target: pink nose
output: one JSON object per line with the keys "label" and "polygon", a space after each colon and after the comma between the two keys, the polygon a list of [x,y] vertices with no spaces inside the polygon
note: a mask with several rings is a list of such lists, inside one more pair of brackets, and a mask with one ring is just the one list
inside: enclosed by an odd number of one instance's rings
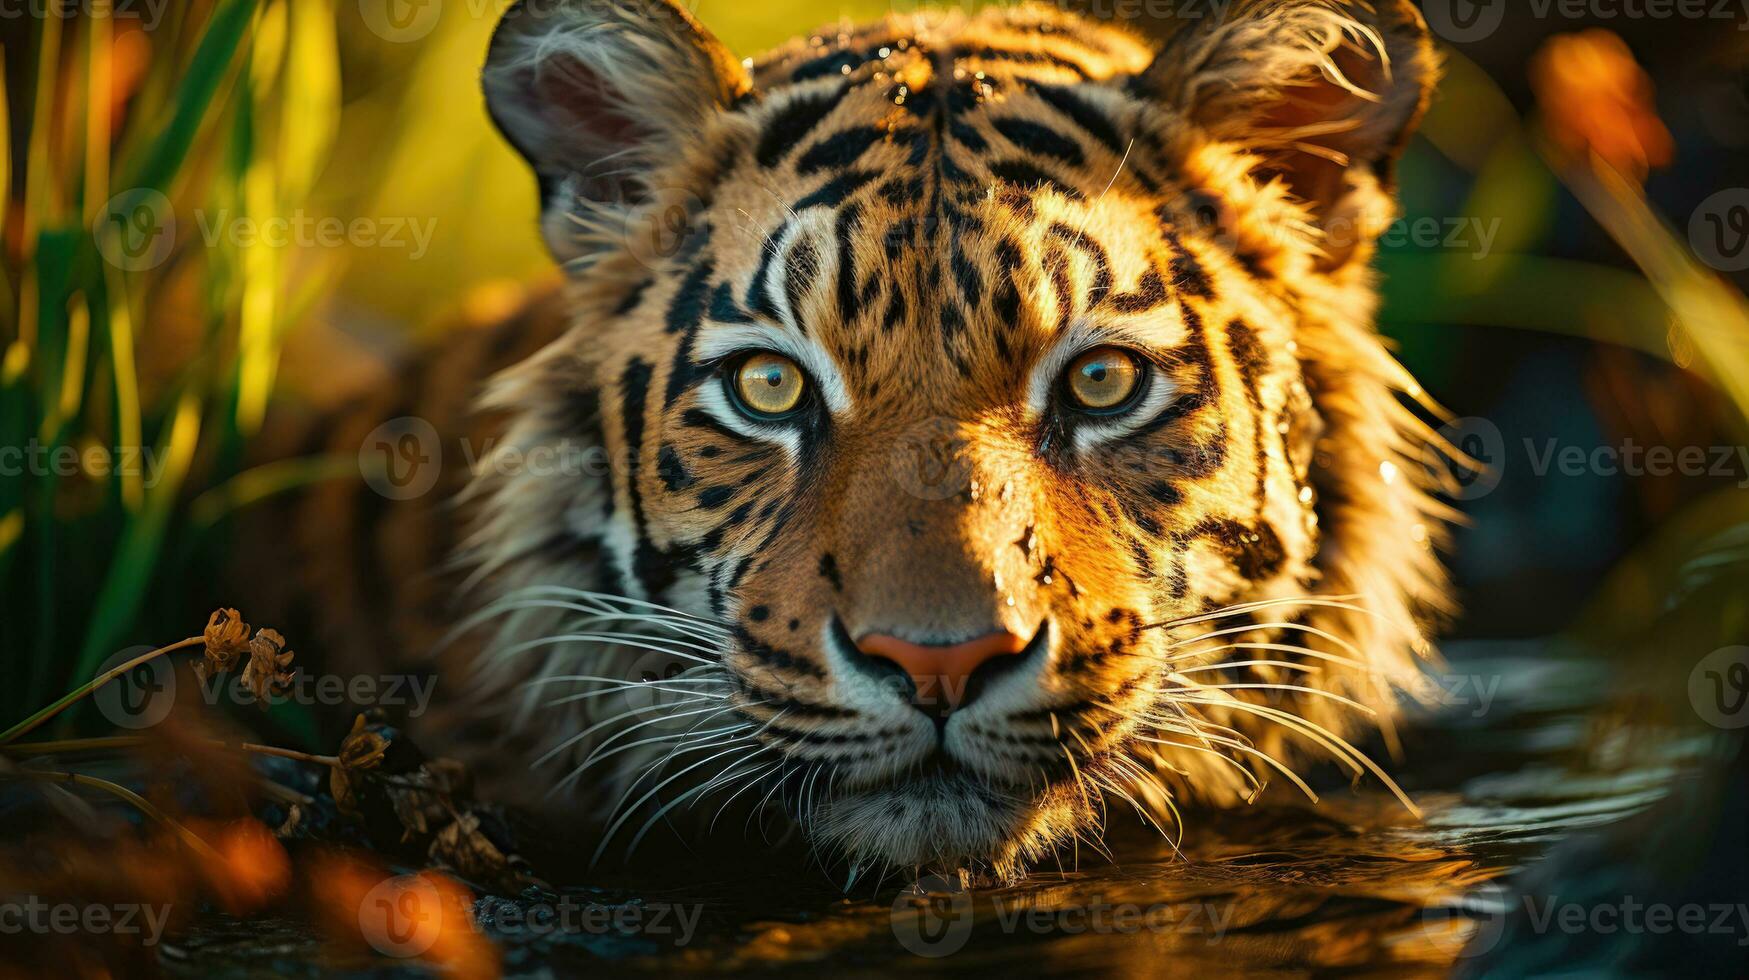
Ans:
{"label": "pink nose", "polygon": [[1026,648],[1026,640],[1003,630],[958,644],[939,646],[918,644],[883,634],[866,635],[857,641],[857,647],[865,655],[887,659],[900,666],[912,680],[920,702],[938,704],[942,698],[953,707],[959,707],[965,696],[969,680],[978,667],[998,657],[1016,655]]}

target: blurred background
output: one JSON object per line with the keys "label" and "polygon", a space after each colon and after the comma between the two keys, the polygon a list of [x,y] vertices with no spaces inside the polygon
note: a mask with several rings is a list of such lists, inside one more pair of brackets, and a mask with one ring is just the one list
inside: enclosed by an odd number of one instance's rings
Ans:
{"label": "blurred background", "polygon": [[[120,649],[182,637],[227,595],[237,517],[264,500],[327,480],[362,480],[358,457],[275,457],[263,436],[278,418],[312,414],[382,382],[416,346],[499,318],[556,272],[537,242],[534,181],[487,123],[476,75],[503,0],[43,0],[0,5],[4,90],[0,106],[0,453],[0,547],[0,719],[17,719],[90,677]],[[1565,635],[1660,671],[1635,676],[1681,692],[1696,660],[1749,638],[1749,591],[1716,587],[1699,607],[1680,603],[1749,560],[1749,316],[1749,15],[1744,4],[1552,4],[1429,0],[1422,5],[1440,42],[1447,78],[1400,171],[1404,218],[1387,236],[1379,262],[1385,299],[1380,327],[1433,397],[1452,412],[1446,434],[1489,469],[1451,479],[1466,518],[1451,557],[1465,611],[1448,632],[1453,641]],[[912,3],[695,0],[687,5],[739,54],[754,54],[824,20],[913,11]],[[1071,2],[1147,32],[1157,16],[1218,13],[1219,0]],[[273,708],[276,736],[315,749],[313,722],[290,704]],[[82,706],[63,729],[102,730],[102,718]]]}

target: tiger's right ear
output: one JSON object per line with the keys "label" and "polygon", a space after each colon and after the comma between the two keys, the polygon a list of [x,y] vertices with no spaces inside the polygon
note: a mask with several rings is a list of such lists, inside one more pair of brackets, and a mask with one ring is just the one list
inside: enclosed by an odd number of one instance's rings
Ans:
{"label": "tiger's right ear", "polygon": [[752,89],[748,73],[728,49],[673,0],[519,0],[505,15],[492,38],[482,79],[488,109],[497,127],[533,167],[540,184],[543,229],[550,248],[562,262],[575,257],[570,218],[591,207],[636,207],[652,191],[648,176],[660,165],[673,161],[712,113],[732,105]]}

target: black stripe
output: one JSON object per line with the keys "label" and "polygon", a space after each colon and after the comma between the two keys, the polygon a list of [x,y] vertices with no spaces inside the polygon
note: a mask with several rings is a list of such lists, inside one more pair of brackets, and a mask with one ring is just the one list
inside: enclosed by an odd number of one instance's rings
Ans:
{"label": "black stripe", "polygon": [[876,57],[877,48],[864,48],[866,49],[837,51],[815,58],[800,65],[789,76],[794,83],[843,74],[846,67],[853,71]]}
{"label": "black stripe", "polygon": [[671,334],[696,326],[702,319],[706,310],[709,296],[709,281],[714,272],[714,263],[708,258],[699,262],[682,282],[671,303],[666,318],[666,331]]}
{"label": "black stripe", "polygon": [[794,671],[810,677],[823,679],[826,675],[824,670],[818,665],[809,661],[796,659],[791,653],[777,648],[755,637],[743,627],[738,625],[733,629],[733,634],[739,646],[748,654],[777,669]]}
{"label": "black stripe", "polygon": [[798,329],[806,336],[807,324],[801,313],[802,301],[811,285],[813,276],[818,272],[818,249],[811,239],[802,239],[794,244],[785,258],[784,278],[782,286],[786,304]]}
{"label": "black stripe", "polygon": [[1096,140],[1120,156],[1126,151],[1126,144],[1111,119],[1065,87],[1035,82],[1030,85],[1031,90],[1053,108],[1072,121]]}
{"label": "black stripe", "polygon": [[1257,470],[1254,489],[1254,504],[1260,520],[1267,503],[1268,464],[1266,419],[1260,384],[1267,362],[1267,355],[1253,330],[1242,320],[1235,319],[1227,325],[1227,345],[1237,367],[1245,397],[1253,412],[1253,453]]}
{"label": "black stripe", "polygon": [[839,103],[849,90],[848,86],[840,86],[832,90],[798,96],[776,111],[764,127],[754,154],[760,165],[766,168],[773,168],[818,125]]}
{"label": "black stripe", "polygon": [[1046,126],[1027,120],[1015,118],[1005,118],[994,121],[994,127],[1017,148],[1057,158],[1075,167],[1084,163],[1084,155],[1079,145],[1067,137]]}
{"label": "black stripe", "polygon": [[896,282],[890,293],[887,308],[882,323],[882,333],[891,333],[907,316],[907,307],[902,288]]}
{"label": "black stripe", "polygon": [[973,152],[984,152],[988,147],[988,143],[980,133],[969,124],[955,119],[948,127],[949,134],[957,141]]}
{"label": "black stripe", "polygon": [[967,256],[956,239],[952,254],[952,271],[961,294],[967,306],[973,310],[980,308],[983,300],[983,277],[975,265]]}
{"label": "black stripe", "polygon": [[1154,309],[1166,303],[1168,299],[1163,278],[1156,269],[1150,269],[1142,275],[1134,292],[1112,294],[1109,298],[1109,304],[1120,313],[1137,314]]}
{"label": "black stripe", "polygon": [[798,175],[809,175],[825,169],[842,169],[855,163],[865,152],[885,135],[882,129],[870,126],[849,128],[820,141],[803,154],[796,166]]}
{"label": "black stripe", "polygon": [[641,450],[645,432],[645,415],[652,372],[651,364],[635,356],[627,365],[620,378],[622,397],[622,425],[626,449],[627,489],[636,540],[632,573],[646,595],[653,598],[661,596],[674,579],[674,572],[665,555],[648,540],[646,523],[639,482]]}
{"label": "black stripe", "polygon": [[1084,254],[1094,267],[1094,277],[1087,290],[1088,299],[1096,304],[1104,301],[1112,288],[1113,280],[1109,256],[1105,249],[1083,233],[1059,222],[1053,224],[1048,231],[1050,235],[1068,244]]}
{"label": "black stripe", "polygon": [[1227,561],[1242,577],[1253,582],[1271,578],[1278,574],[1285,561],[1285,553],[1277,533],[1269,523],[1261,522],[1254,528],[1229,519],[1208,519],[1176,538],[1176,544],[1183,549],[1198,540],[1209,540],[1219,548]]}
{"label": "black stripe", "polygon": [[1067,254],[1060,248],[1052,248],[1045,256],[1044,263],[1052,281],[1057,307],[1059,331],[1067,331],[1075,314],[1076,298],[1069,274]]}
{"label": "black stripe", "polygon": [[694,407],[686,410],[681,415],[681,424],[689,427],[705,429],[736,442],[745,442],[747,437],[724,425],[708,412],[703,409]]}
{"label": "black stripe", "polygon": [[813,193],[796,202],[792,210],[797,212],[818,206],[835,207],[857,190],[879,176],[877,172],[865,170],[852,170],[835,177]]}
{"label": "black stripe", "polygon": [[1041,51],[1027,51],[999,48],[991,46],[982,46],[973,48],[959,48],[954,51],[955,57],[1020,64],[1043,64],[1070,70],[1085,79],[1090,77],[1088,71],[1079,63],[1053,53]]}
{"label": "black stripe", "polygon": [[750,310],[771,320],[780,321],[781,317],[767,289],[767,281],[772,263],[778,259],[781,243],[789,227],[789,221],[767,235],[762,243],[760,261],[745,291],[744,303]]}
{"label": "black stripe", "polygon": [[696,478],[690,473],[678,451],[672,445],[664,445],[658,454],[658,472],[664,484],[670,492],[679,492],[687,489],[696,483]]}
{"label": "black stripe", "polygon": [[854,240],[862,221],[861,208],[849,207],[839,213],[835,223],[835,236],[838,243],[837,258],[837,301],[840,314],[844,321],[849,324],[858,314],[855,283]]}
{"label": "black stripe", "polygon": [[715,288],[709,309],[709,317],[714,321],[731,324],[746,324],[754,322],[754,317],[736,303],[730,283],[722,282]]}
{"label": "black stripe", "polygon": [[1019,324],[1021,301],[1017,280],[1024,266],[1023,255],[1018,245],[1011,238],[1004,238],[998,244],[996,249],[999,280],[994,297],[995,311],[1000,325],[1005,328],[1013,328]]}

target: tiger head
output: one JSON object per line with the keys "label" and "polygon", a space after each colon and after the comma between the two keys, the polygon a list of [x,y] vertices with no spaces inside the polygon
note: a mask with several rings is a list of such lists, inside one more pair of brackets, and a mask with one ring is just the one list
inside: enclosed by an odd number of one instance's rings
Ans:
{"label": "tiger head", "polygon": [[[1160,25],[1155,40],[1039,6],[905,17],[831,29],[745,62],[666,0],[533,0],[513,6],[493,40],[483,81],[492,117],[539,178],[545,240],[565,269],[572,327],[564,339],[494,382],[487,404],[510,415],[507,447],[598,446],[611,464],[590,480],[484,475],[471,557],[496,591],[504,628],[478,664],[481,691],[522,691],[511,724],[544,740],[540,760],[603,839],[623,843],[657,814],[717,811],[727,796],[787,800],[799,828],[855,862],[985,868],[1008,875],[1096,825],[1108,797],[1165,818],[1179,799],[1243,799],[1306,749],[1368,767],[1344,737],[1384,718],[1427,650],[1417,625],[1442,606],[1437,505],[1423,488],[1426,432],[1403,400],[1419,393],[1372,332],[1374,240],[1393,216],[1392,163],[1425,106],[1436,70],[1423,23],[1407,1],[1237,0],[1221,16]],[[661,703],[628,710],[613,701],[654,691]]]}

